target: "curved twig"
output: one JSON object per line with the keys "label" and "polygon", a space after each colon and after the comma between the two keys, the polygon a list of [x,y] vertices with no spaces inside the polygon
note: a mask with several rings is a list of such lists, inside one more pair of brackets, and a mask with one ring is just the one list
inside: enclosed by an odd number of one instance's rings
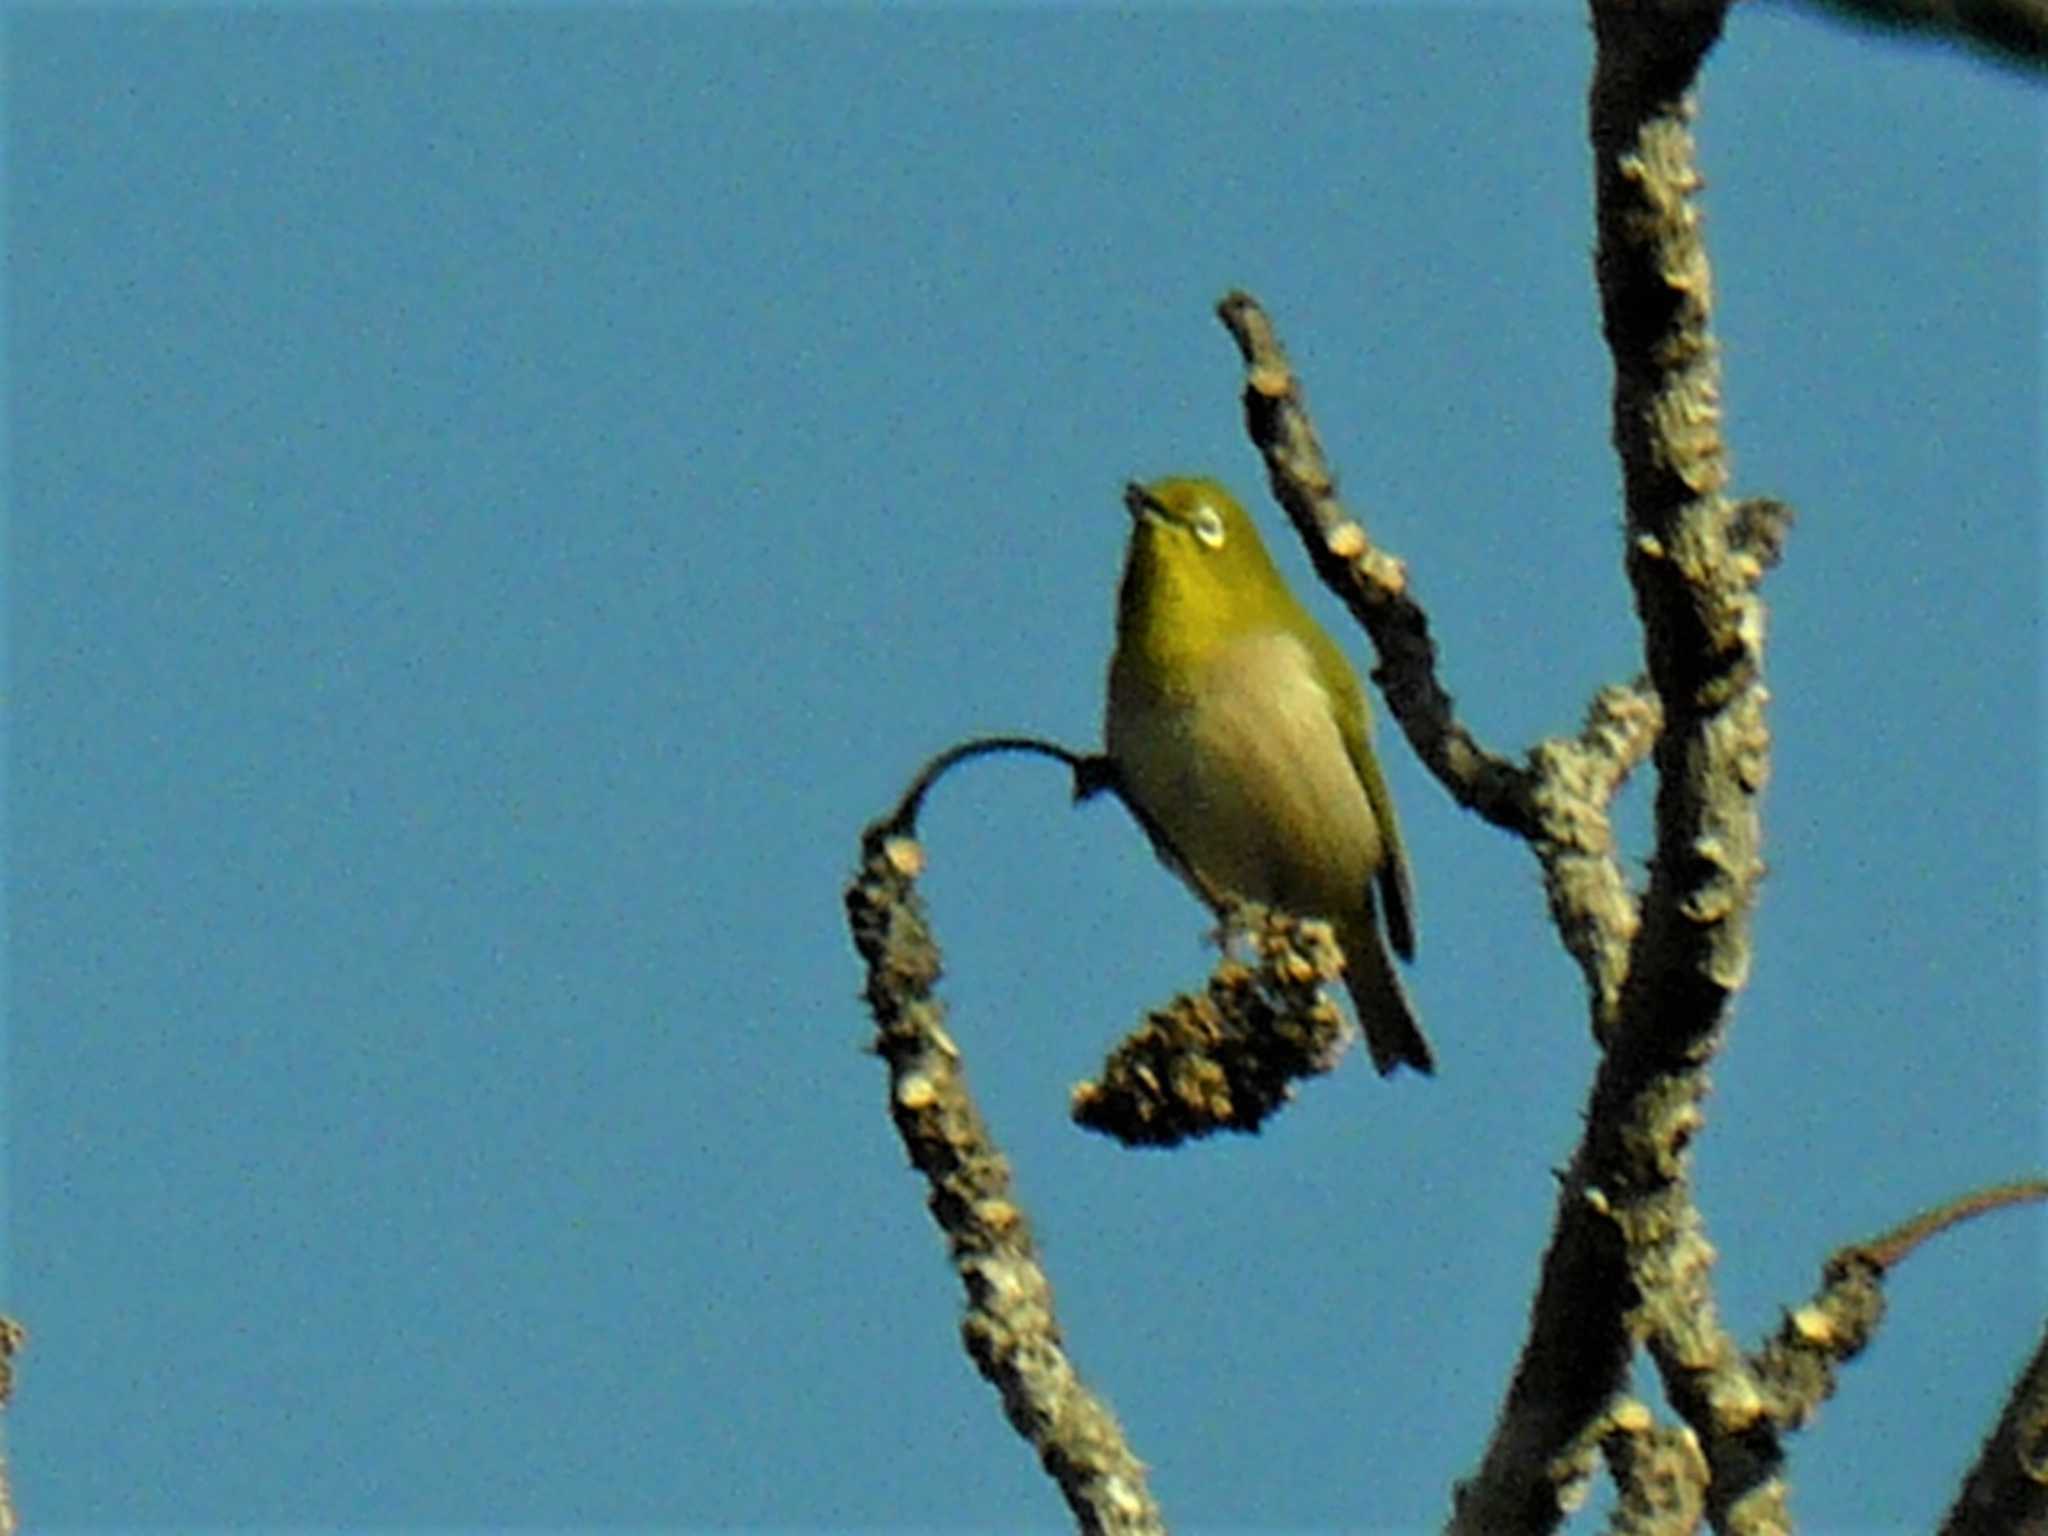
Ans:
{"label": "curved twig", "polygon": [[1919,1214],[1882,1235],[1843,1251],[1830,1263],[1865,1262],[1881,1270],[1891,1269],[1929,1239],[1979,1215],[2020,1204],[2048,1201],[2048,1178],[2013,1181],[1972,1192]]}
{"label": "curved twig", "polygon": [[920,769],[892,812],[877,825],[892,835],[913,835],[925,798],[947,772],[961,763],[983,756],[1003,754],[1041,755],[1065,764],[1073,774],[1073,797],[1078,801],[1116,787],[1107,757],[1077,753],[1054,741],[1026,736],[995,736],[971,739],[940,752]]}
{"label": "curved twig", "polygon": [[1774,1426],[1785,1431],[1803,1426],[1835,1389],[1837,1370],[1868,1346],[1886,1310],[1882,1286],[1887,1272],[1932,1238],[1983,1213],[2027,1202],[2048,1201],[2048,1179],[2008,1183],[1969,1193],[1922,1213],[1879,1236],[1845,1246],[1827,1260],[1820,1289],[1810,1301],[1787,1313],[1774,1337],[1749,1361],[1749,1377],[1762,1390],[1761,1408]]}

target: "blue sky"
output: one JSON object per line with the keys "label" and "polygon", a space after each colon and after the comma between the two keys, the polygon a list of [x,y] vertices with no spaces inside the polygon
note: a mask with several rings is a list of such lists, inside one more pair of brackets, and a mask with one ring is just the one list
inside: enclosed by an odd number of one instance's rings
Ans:
{"label": "blue sky", "polygon": [[[1574,725],[1592,688],[1636,670],[1594,299],[1583,101],[1590,46],[1577,9],[1172,9],[16,9],[7,19],[8,1212],[3,1304],[32,1329],[7,1445],[30,1527],[1060,1526],[1064,1512],[956,1345],[956,1289],[885,1115],[838,903],[860,831],[929,752],[982,730],[1096,741],[1127,476],[1205,470],[1258,491],[1215,298],[1246,285],[1283,327],[1352,505],[1409,565],[1466,720],[1504,751]],[[1966,55],[1745,5],[1708,70],[1700,125],[1737,488],[1800,507],[1788,562],[1770,581],[1775,750],[1755,975],[1718,1068],[1697,1163],[1727,1321],[1754,1343],[1839,1244],[2041,1161],[2042,120],[2039,91]],[[1112,805],[1069,809],[1056,770],[998,762],[947,781],[924,822],[954,1030],[1040,1230],[1074,1354],[1123,1419],[1181,1527],[1433,1527],[1493,1421],[1593,1061],[1576,974],[1546,931],[1534,862],[1448,802],[1397,741],[1386,754],[1416,867],[1421,953],[1411,978],[1441,1075],[1384,1082],[1352,1060],[1253,1140],[1134,1155],[1070,1127],[1064,1097],[1141,1010],[1203,974],[1205,917]],[[1794,1508],[1813,1531],[1925,1527],[1944,1504],[2041,1320],[2042,1216],[1983,1220],[1909,1262],[1878,1342],[1793,1451]]]}

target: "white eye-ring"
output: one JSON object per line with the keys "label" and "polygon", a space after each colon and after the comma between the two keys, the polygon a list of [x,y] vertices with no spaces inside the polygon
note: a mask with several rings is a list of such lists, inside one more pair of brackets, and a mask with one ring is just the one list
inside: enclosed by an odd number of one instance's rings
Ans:
{"label": "white eye-ring", "polygon": [[1225,541],[1225,531],[1222,518],[1215,508],[1202,504],[1196,509],[1191,522],[1194,533],[1205,544],[1212,548],[1221,548]]}

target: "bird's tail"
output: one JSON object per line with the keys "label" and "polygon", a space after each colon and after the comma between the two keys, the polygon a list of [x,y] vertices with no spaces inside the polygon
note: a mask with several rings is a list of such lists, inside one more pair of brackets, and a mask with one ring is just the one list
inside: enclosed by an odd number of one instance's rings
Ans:
{"label": "bird's tail", "polygon": [[1433,1055],[1393,965],[1369,904],[1353,918],[1336,926],[1336,937],[1346,956],[1346,980],[1362,1032],[1377,1070],[1384,1076],[1405,1064],[1424,1074],[1434,1073]]}

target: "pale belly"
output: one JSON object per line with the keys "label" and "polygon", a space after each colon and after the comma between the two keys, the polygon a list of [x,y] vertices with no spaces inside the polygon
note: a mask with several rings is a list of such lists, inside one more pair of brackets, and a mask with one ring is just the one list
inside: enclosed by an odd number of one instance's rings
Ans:
{"label": "pale belly", "polygon": [[1382,839],[1329,704],[1301,646],[1282,634],[1235,644],[1212,662],[1188,697],[1119,692],[1106,743],[1126,788],[1186,861],[1211,885],[1304,915],[1333,916],[1356,909],[1382,856]]}

